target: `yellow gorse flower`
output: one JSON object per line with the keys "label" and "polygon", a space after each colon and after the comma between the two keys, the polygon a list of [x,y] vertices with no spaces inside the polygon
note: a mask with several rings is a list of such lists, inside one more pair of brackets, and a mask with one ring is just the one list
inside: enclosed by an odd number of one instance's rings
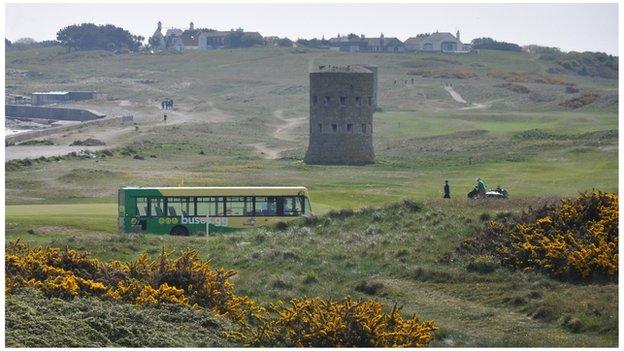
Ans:
{"label": "yellow gorse flower", "polygon": [[581,194],[576,198],[562,200],[559,206],[542,211],[542,215],[534,220],[519,223],[503,224],[492,221],[486,223],[485,232],[498,234],[492,236],[498,238],[494,251],[503,264],[527,271],[540,270],[558,277],[572,277],[580,279],[588,279],[595,277],[612,279],[617,278],[618,266],[618,195],[613,193],[592,192]]}
{"label": "yellow gorse flower", "polygon": [[235,286],[229,279],[237,273],[233,270],[213,269],[210,262],[201,260],[196,250],[185,250],[175,259],[163,251],[155,260],[143,253],[134,260],[126,263],[117,261],[103,262],[71,249],[47,248],[37,248],[16,242],[7,243],[5,265],[7,294],[26,286],[37,289],[48,296],[69,299],[80,296],[88,296],[140,305],[178,304],[198,309],[208,309],[216,315],[228,318],[236,322],[237,330],[227,332],[226,336],[249,345],[278,346],[423,346],[430,342],[436,327],[433,322],[419,322],[417,318],[403,319],[396,307],[389,313],[384,312],[381,303],[374,301],[357,301],[347,298],[342,301],[303,298],[292,300],[288,306],[282,301],[272,305],[267,310],[250,297],[234,294]]}

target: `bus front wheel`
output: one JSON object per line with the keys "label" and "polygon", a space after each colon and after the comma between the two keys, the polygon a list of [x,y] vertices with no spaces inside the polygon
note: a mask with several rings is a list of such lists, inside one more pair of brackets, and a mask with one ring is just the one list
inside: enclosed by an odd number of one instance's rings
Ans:
{"label": "bus front wheel", "polygon": [[173,227],[170,233],[170,235],[179,236],[188,236],[189,234],[188,230],[186,227],[178,225],[178,226]]}

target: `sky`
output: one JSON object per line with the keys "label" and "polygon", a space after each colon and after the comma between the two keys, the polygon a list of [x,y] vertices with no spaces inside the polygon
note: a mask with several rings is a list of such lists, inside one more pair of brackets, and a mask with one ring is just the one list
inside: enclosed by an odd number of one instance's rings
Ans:
{"label": "sky", "polygon": [[190,21],[194,22],[196,28],[210,28],[224,30],[241,27],[250,31],[259,31],[263,36],[273,35],[292,38],[333,37],[339,34],[364,34],[368,37],[377,37],[382,33],[387,37],[397,37],[402,40],[420,33],[460,31],[462,43],[480,37],[491,37],[497,40],[516,43],[521,45],[534,44],[557,47],[566,51],[599,51],[618,56],[618,4],[447,4],[443,5],[423,4],[235,4],[57,4],[43,4],[6,4],[6,37],[12,41],[24,37],[31,37],[38,41],[55,39],[57,31],[67,25],[89,22],[99,24],[111,24],[125,28],[134,34],[149,37],[154,33],[158,21],[163,21],[163,28],[188,28]]}

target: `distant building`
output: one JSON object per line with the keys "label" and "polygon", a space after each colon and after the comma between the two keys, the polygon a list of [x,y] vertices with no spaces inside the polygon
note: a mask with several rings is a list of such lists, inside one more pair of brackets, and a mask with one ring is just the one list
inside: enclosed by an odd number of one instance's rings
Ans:
{"label": "distant building", "polygon": [[60,103],[83,100],[88,100],[92,99],[101,100],[106,98],[105,94],[93,91],[54,91],[52,92],[33,92],[31,95],[31,99],[32,105],[43,105],[47,104]]}
{"label": "distant building", "polygon": [[278,46],[279,44],[280,38],[277,36],[266,36],[265,38],[264,36],[264,41],[267,46]]}
{"label": "distant building", "polygon": [[202,31],[194,29],[194,23],[190,21],[189,29],[185,31],[180,35],[180,39],[185,50],[186,49],[196,49],[194,50],[200,49],[199,41]]}
{"label": "distant building", "polygon": [[169,28],[163,36],[162,33],[162,24],[158,21],[158,26],[156,31],[149,41],[159,43],[153,48],[163,50],[170,50],[181,51],[186,49],[193,50],[209,50],[225,48],[228,44],[227,39],[230,34],[235,32],[263,41],[262,35],[257,32],[245,32],[241,27],[235,30],[225,31],[219,31],[195,29],[194,23],[190,22],[188,29],[184,30],[176,28]]}
{"label": "distant building", "polygon": [[355,36],[342,36],[338,35],[338,37],[330,39],[330,50],[348,52],[401,52],[405,51],[405,47],[402,41],[394,37],[384,37],[383,33],[377,38],[366,38],[363,34],[359,37]]}
{"label": "distant building", "polygon": [[170,50],[183,51],[184,47],[182,40],[183,31],[179,29],[168,29],[164,37],[165,39],[165,48]]}
{"label": "distant building", "polygon": [[470,44],[465,44],[460,41],[460,33],[458,30],[456,36],[454,36],[448,32],[437,32],[427,35],[412,37],[405,41],[405,47],[407,51],[437,52],[456,53],[464,53],[471,52],[472,48]]}
{"label": "distant building", "polygon": [[161,50],[166,48],[165,39],[162,33],[162,23],[159,21],[157,25],[157,29],[153,35],[151,40],[155,42],[154,48],[157,49],[161,49]]}

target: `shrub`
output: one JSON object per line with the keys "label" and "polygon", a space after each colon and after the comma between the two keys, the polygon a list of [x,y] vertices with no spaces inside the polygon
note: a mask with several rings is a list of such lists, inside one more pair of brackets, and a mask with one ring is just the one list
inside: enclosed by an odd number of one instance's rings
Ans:
{"label": "shrub", "polygon": [[361,292],[368,295],[377,295],[381,293],[384,287],[384,284],[380,282],[371,282],[367,281],[363,280],[365,281],[360,281],[355,287],[354,289],[359,292]]}
{"label": "shrub", "polygon": [[287,229],[289,225],[287,222],[283,221],[278,221],[280,222],[275,223],[274,228],[275,226],[275,229],[282,231]]}
{"label": "shrub", "polygon": [[289,305],[281,301],[270,306],[271,317],[263,320],[259,327],[238,333],[232,333],[231,336],[243,342],[246,346],[261,347],[271,346],[304,347],[420,347],[429,343],[437,326],[431,321],[420,322],[417,318],[403,319],[400,314],[400,308],[394,307],[390,313],[383,312],[383,304],[373,300],[355,301],[348,297],[341,301],[305,297],[291,300]]}
{"label": "shrub", "polygon": [[226,315],[242,323],[246,323],[251,318],[262,314],[264,310],[248,297],[234,294],[234,287],[229,278],[236,274],[234,270],[212,269],[210,262],[199,259],[197,250],[184,250],[179,257],[173,259],[164,251],[155,259],[151,259],[146,254],[142,254],[134,261],[126,263],[115,261],[105,263],[74,250],[54,248],[35,248],[16,242],[10,242],[6,248],[5,268],[7,293],[23,287],[32,287],[42,291],[46,296],[68,299],[79,296],[92,296],[138,304],[150,304],[173,303],[208,309],[219,315]]}
{"label": "shrub", "polygon": [[422,210],[422,204],[414,201],[411,199],[407,198],[403,200],[403,206],[409,210],[409,211],[416,212]]}
{"label": "shrub", "polygon": [[579,89],[575,86],[571,85],[567,85],[565,91],[566,93],[571,94],[578,93],[579,91]]}
{"label": "shrub", "polygon": [[41,140],[31,140],[20,143],[18,145],[22,146],[29,145],[54,145],[54,143],[52,140],[48,139],[45,139]]}
{"label": "shrub", "polygon": [[560,106],[575,109],[585,106],[594,102],[599,96],[598,94],[592,93],[586,93],[588,94],[584,94],[579,97],[573,98],[565,101],[560,104]]}
{"label": "shrub", "polygon": [[531,92],[531,90],[525,86],[519,84],[509,83],[503,83],[496,86],[499,87],[504,88],[517,93],[527,94]]}
{"label": "shrub", "polygon": [[526,72],[509,72],[501,71],[496,69],[492,69],[487,72],[487,74],[489,77],[501,79],[511,83],[518,83],[522,82],[527,83],[536,83],[558,85],[568,85],[568,83],[558,77],[551,75],[545,75],[536,73]]}
{"label": "shrub", "polygon": [[101,146],[106,145],[104,142],[98,139],[90,138],[88,138],[84,140],[76,140],[69,145],[71,146]]}
{"label": "shrub", "polygon": [[414,75],[429,78],[462,79],[472,78],[477,76],[475,72],[469,69],[465,68],[451,68],[449,69],[437,69],[439,70],[424,69],[412,70],[407,72],[407,75]]}
{"label": "shrub", "polygon": [[498,268],[498,263],[494,257],[486,255],[478,255],[473,257],[466,267],[468,271],[486,274],[494,272]]}
{"label": "shrub", "polygon": [[580,280],[598,279],[617,281],[618,265],[618,195],[613,193],[593,192],[580,194],[576,199],[563,199],[559,205],[548,205],[536,210],[530,210],[520,215],[496,221],[488,221],[480,232],[460,245],[459,252],[475,255],[492,255],[504,266],[525,271],[537,270],[561,279]]}

